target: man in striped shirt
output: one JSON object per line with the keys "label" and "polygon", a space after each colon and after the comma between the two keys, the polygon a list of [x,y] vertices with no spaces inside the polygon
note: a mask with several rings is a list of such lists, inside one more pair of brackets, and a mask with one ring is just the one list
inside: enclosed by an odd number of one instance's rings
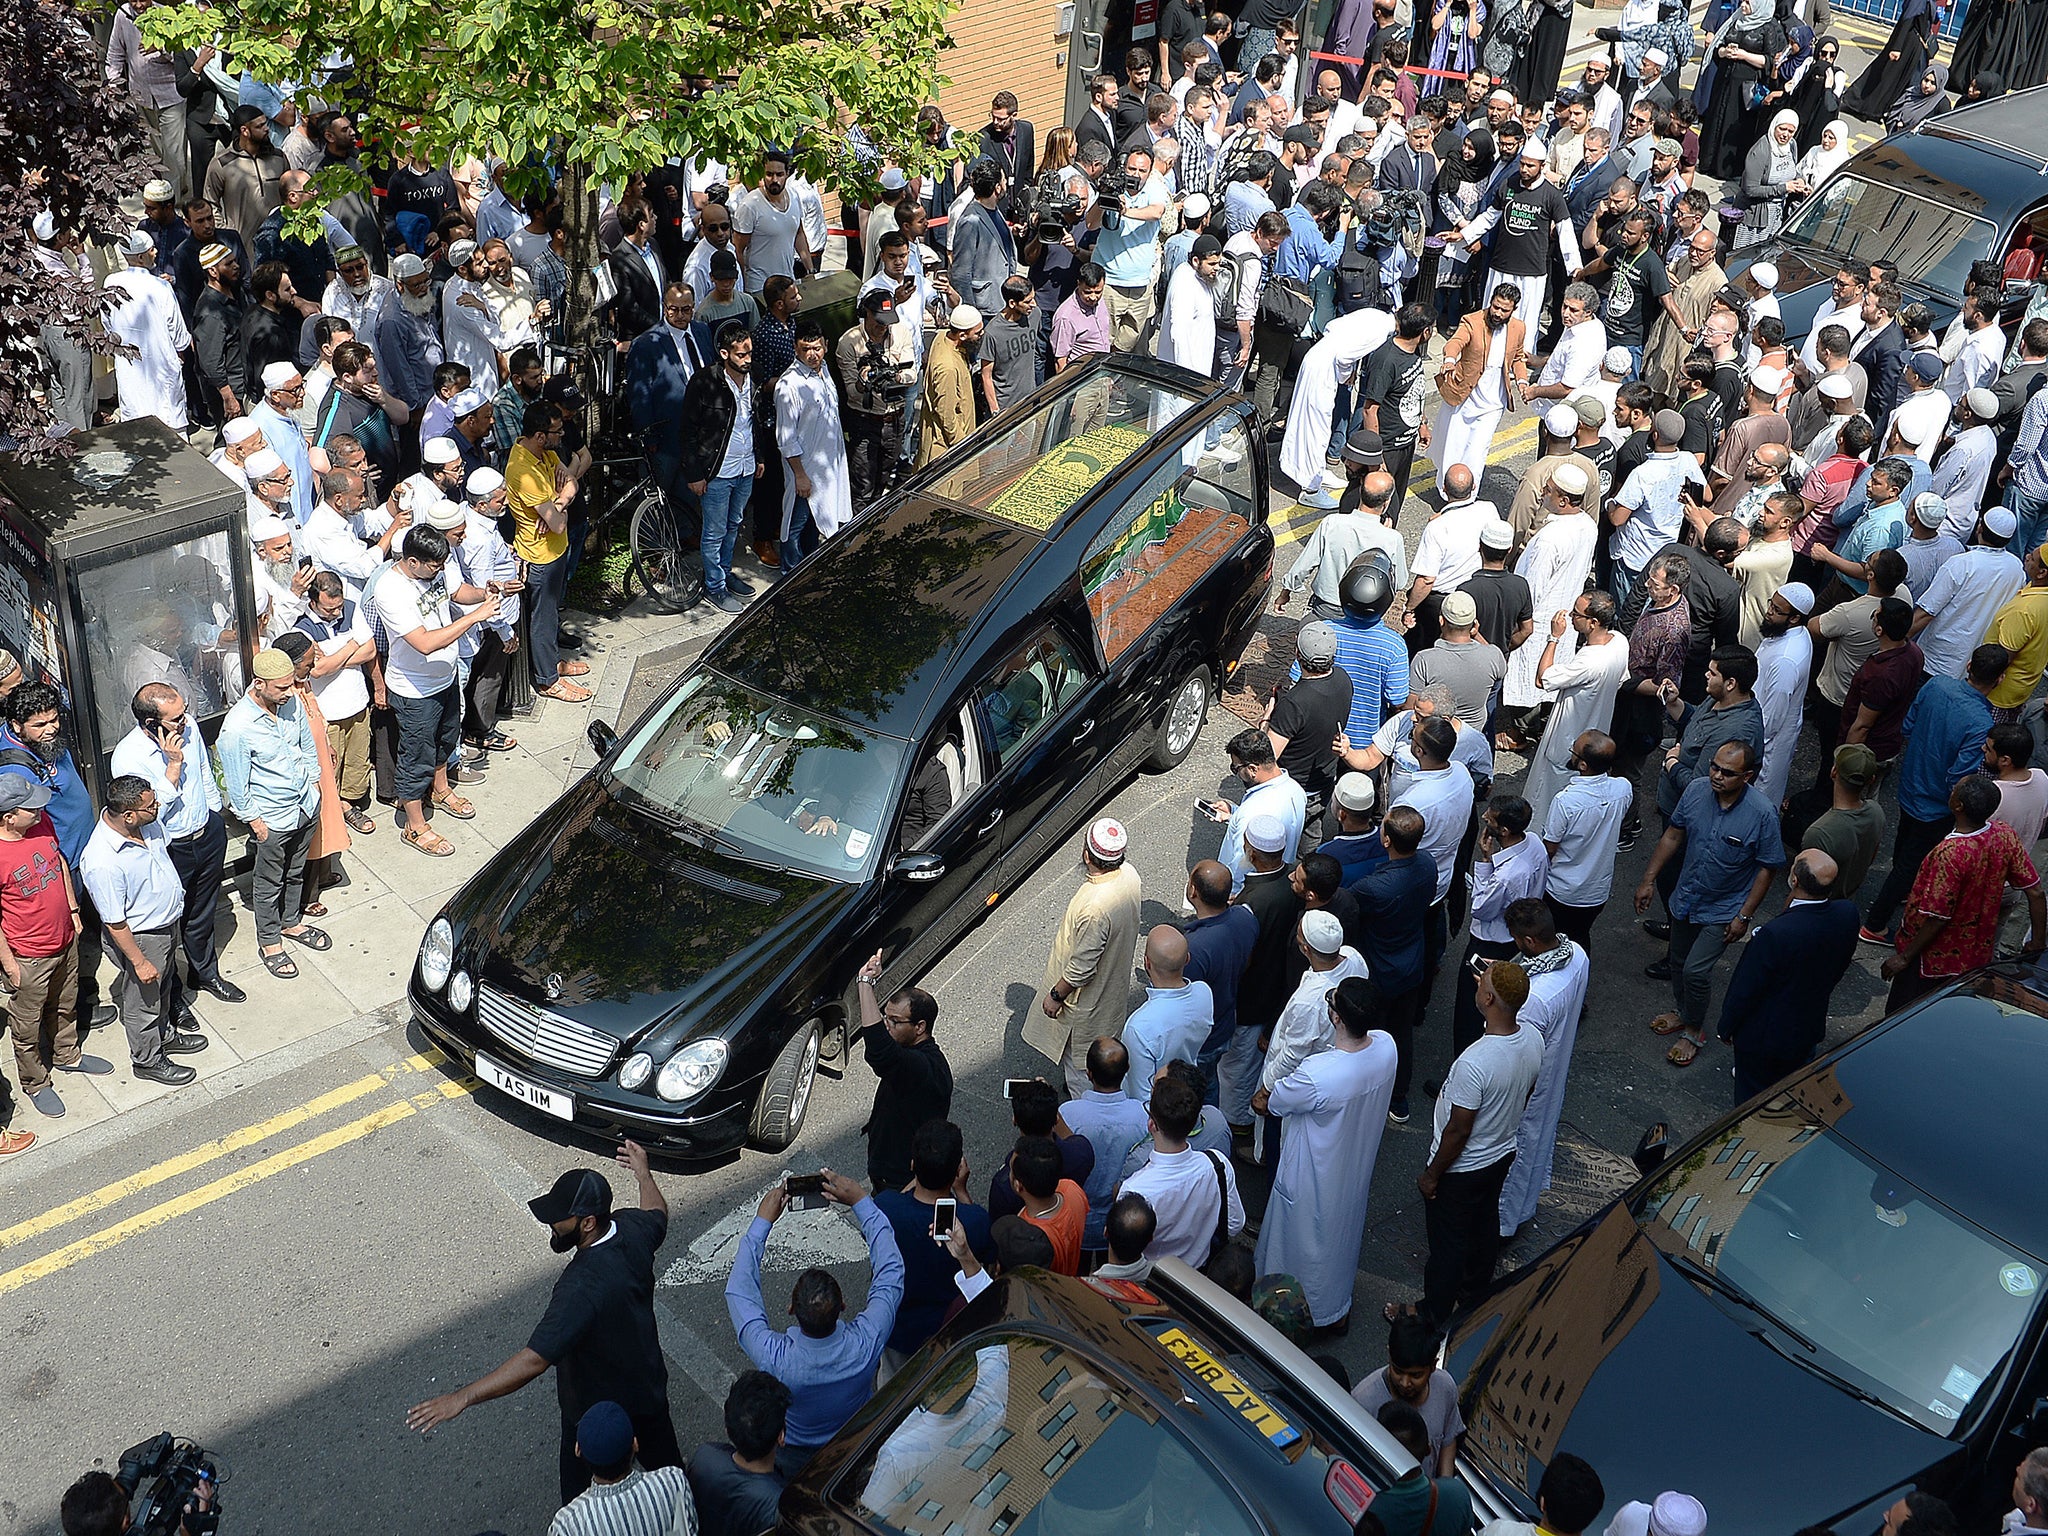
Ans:
{"label": "man in striped shirt", "polygon": [[584,1412],[576,1426],[576,1453],[590,1471],[592,1485],[557,1512],[549,1527],[549,1536],[697,1536],[698,1523],[690,1487],[683,1468],[674,1464],[646,1472],[633,1463],[638,1444],[628,1412],[617,1402],[599,1401]]}

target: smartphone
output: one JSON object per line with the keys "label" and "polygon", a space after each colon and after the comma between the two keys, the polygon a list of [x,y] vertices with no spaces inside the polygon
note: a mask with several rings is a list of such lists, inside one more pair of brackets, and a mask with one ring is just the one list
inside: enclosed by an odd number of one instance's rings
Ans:
{"label": "smartphone", "polygon": [[822,1174],[788,1175],[785,1179],[785,1191],[789,1199],[789,1207],[793,1210],[811,1210],[822,1209],[827,1203],[823,1193],[824,1182]]}
{"label": "smartphone", "polygon": [[298,563],[300,569],[304,569],[313,565],[313,558],[310,556],[303,556]]}
{"label": "smartphone", "polygon": [[1003,1084],[1002,1095],[1005,1100],[1011,1100],[1014,1096],[1014,1089],[1019,1085],[1034,1081],[1033,1079],[1019,1078],[1006,1078]]}
{"label": "smartphone", "polygon": [[950,1197],[936,1200],[934,1210],[934,1240],[942,1244],[953,1228],[956,1208],[956,1200]]}

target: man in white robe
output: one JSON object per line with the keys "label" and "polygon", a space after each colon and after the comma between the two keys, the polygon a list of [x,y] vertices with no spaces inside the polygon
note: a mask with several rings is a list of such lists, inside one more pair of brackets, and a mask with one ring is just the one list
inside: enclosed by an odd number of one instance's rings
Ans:
{"label": "man in white robe", "polygon": [[[1541,826],[1552,800],[1572,777],[1571,756],[1579,736],[1589,730],[1611,735],[1615,701],[1628,669],[1627,640],[1613,630],[1616,609],[1610,594],[1597,591],[1578,596],[1568,613],[1553,616],[1544,653],[1540,655],[1535,676],[1539,687],[1555,695],[1555,705],[1532,761],[1522,793],[1533,811],[1534,825]],[[1568,630],[1576,635],[1576,649],[1566,661],[1557,661],[1555,652]]]}
{"label": "man in white robe", "polygon": [[[1494,292],[1481,316],[1488,348],[1480,376],[1462,402],[1441,404],[1435,428],[1438,491],[1447,498],[1446,476],[1451,468],[1461,465],[1470,470],[1475,486],[1482,481],[1499,424],[1510,405],[1520,405],[1520,384],[1511,387],[1508,352],[1511,336],[1519,353],[1524,329],[1514,315],[1520,292],[1505,283]],[[1438,378],[1440,388],[1455,366],[1447,355]],[[1477,333],[1470,319],[1460,325],[1459,337],[1474,337]],[[1518,357],[1524,376],[1527,363]]]}
{"label": "man in white robe", "polygon": [[[796,324],[795,359],[774,385],[775,425],[779,450],[785,458],[780,532],[782,568],[785,572],[853,518],[850,470],[836,387],[826,363],[826,344],[821,326],[814,319],[800,319]],[[807,535],[796,506],[803,500],[815,534]]]}
{"label": "man in white robe", "polygon": [[1216,344],[1215,281],[1224,258],[1221,243],[1212,235],[1205,234],[1195,237],[1186,260],[1178,265],[1169,277],[1164,310],[1156,340],[1156,355],[1161,361],[1177,364],[1205,377],[1214,377]]}
{"label": "man in white robe", "polygon": [[1755,785],[1774,809],[1784,807],[1790,772],[1802,727],[1805,697],[1812,661],[1812,640],[1806,624],[1815,606],[1815,593],[1804,583],[1788,583],[1772,595],[1760,624],[1761,638],[1757,649],[1758,677],[1753,694],[1764,718],[1764,740],[1761,766]]}
{"label": "man in white robe", "polygon": [[1590,959],[1581,945],[1559,936],[1546,902],[1531,899],[1511,905],[1506,917],[1518,951],[1516,962],[1529,972],[1530,993],[1518,1021],[1537,1030],[1543,1041],[1542,1059],[1536,1083],[1517,1129],[1515,1157],[1502,1190],[1499,1214],[1501,1236],[1510,1237],[1534,1215],[1541,1192],[1548,1188],[1571,1055],[1590,980]]}
{"label": "man in white robe", "polygon": [[[1530,587],[1536,631],[1511,655],[1502,695],[1505,706],[1523,710],[1545,701],[1546,692],[1536,681],[1536,668],[1549,644],[1551,618],[1559,612],[1568,613],[1585,587],[1594,555],[1598,530],[1580,501],[1592,484],[1584,469],[1566,461],[1555,470],[1543,495],[1550,516],[1529,540],[1515,569]],[[1553,662],[1567,662],[1576,647],[1576,636],[1568,633],[1557,641]]]}
{"label": "man in white robe", "polygon": [[1398,1055],[1392,1036],[1369,1028],[1379,1006],[1376,991],[1364,979],[1353,979],[1326,994],[1326,1008],[1336,1025],[1331,1046],[1310,1058],[1277,1082],[1267,1097],[1268,1110],[1283,1123],[1281,1155],[1254,1256],[1258,1274],[1291,1273],[1302,1283],[1314,1325],[1325,1328],[1342,1322],[1349,1314],[1376,1160],[1391,1100]]}
{"label": "man in white robe", "polygon": [[486,274],[475,242],[457,239],[450,248],[449,259],[454,273],[444,286],[441,303],[444,342],[448,359],[470,369],[470,386],[488,399],[496,394],[500,386],[499,358],[510,350],[512,340],[501,331],[486,289]]}
{"label": "man in white robe", "polygon": [[1393,334],[1393,315],[1377,308],[1363,308],[1334,318],[1302,362],[1283,437],[1280,468],[1300,489],[1302,504],[1332,511],[1337,505],[1342,473],[1327,472],[1326,462],[1340,387],[1354,384],[1361,360]]}
{"label": "man in white robe", "polygon": [[182,434],[189,426],[188,406],[180,354],[192,350],[193,342],[170,284],[153,275],[156,247],[151,235],[138,229],[127,237],[122,247],[128,266],[107,276],[103,288],[117,295],[117,303],[103,320],[111,337],[136,350],[134,356],[116,356],[114,364],[120,420],[127,421],[153,416]]}

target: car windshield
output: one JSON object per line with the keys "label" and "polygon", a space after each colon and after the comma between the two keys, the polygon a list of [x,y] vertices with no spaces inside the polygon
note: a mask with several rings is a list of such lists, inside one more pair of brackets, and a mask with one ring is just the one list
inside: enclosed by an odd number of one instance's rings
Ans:
{"label": "car windshield", "polygon": [[1991,221],[1852,173],[1834,178],[1790,220],[1782,235],[1792,241],[1818,247],[1860,265],[1887,259],[1895,264],[1902,278],[1959,297],[1973,262],[1990,257],[1997,232]]}
{"label": "car windshield", "polygon": [[2032,1259],[1964,1221],[1845,1140],[1829,1123],[1831,1111],[1803,1104],[1798,1088],[1774,1097],[1655,1184],[1640,1217],[1651,1240],[1683,1267],[1694,1266],[1732,1314],[1765,1333],[1790,1359],[1809,1364],[1940,1435],[1954,1434],[1985,1383],[1993,1380],[2037,1303],[2042,1271]]}
{"label": "car windshield", "polygon": [[1163,430],[1198,402],[1194,396],[1106,367],[1038,410],[1013,421],[999,418],[983,429],[980,447],[929,485],[930,494],[979,509],[1034,531],[1045,531],[1123,464],[1146,449],[1153,433]]}
{"label": "car windshield", "polygon": [[864,872],[873,858],[876,835],[891,802],[904,747],[893,738],[861,730],[762,694],[714,672],[701,672],[687,680],[618,753],[607,778],[624,799],[657,820],[746,860],[848,880]]}
{"label": "car windshield", "polygon": [[1259,1528],[1243,1505],[1187,1447],[1146,1400],[1105,1380],[1089,1363],[1047,1338],[1013,1333],[963,1349],[946,1362],[877,1447],[842,1478],[832,1494],[866,1522],[908,1536],[1135,1536],[1148,1532],[1200,1532],[1204,1536],[1254,1536]]}

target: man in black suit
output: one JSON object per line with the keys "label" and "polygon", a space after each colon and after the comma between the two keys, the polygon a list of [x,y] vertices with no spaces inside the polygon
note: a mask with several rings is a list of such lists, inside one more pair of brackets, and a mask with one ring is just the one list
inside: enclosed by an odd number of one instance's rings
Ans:
{"label": "man in black suit", "polygon": [[1728,985],[1717,1035],[1734,1050],[1734,1102],[1741,1104],[1811,1061],[1825,1034],[1830,999],[1856,951],[1859,910],[1852,900],[1827,898],[1839,872],[1835,860],[1817,849],[1805,849],[1793,860],[1788,877],[1792,897],[1786,910],[1751,933]]}
{"label": "man in black suit", "polygon": [[1621,172],[1620,163],[1611,152],[1611,135],[1603,128],[1587,128],[1584,138],[1584,158],[1565,183],[1566,203],[1575,229],[1585,231]]}
{"label": "man in black suit", "polygon": [[1878,443],[1882,443],[1890,415],[1907,391],[1903,376],[1910,349],[1896,316],[1901,302],[1901,292],[1895,283],[1881,280],[1867,287],[1860,314],[1865,326],[1862,343],[1851,354],[1863,367],[1867,382],[1865,414],[1871,419]]}
{"label": "man in black suit", "polygon": [[713,345],[705,325],[695,321],[695,297],[687,284],[671,280],[664,293],[663,320],[633,340],[627,354],[623,394],[628,416],[658,480],[680,509],[695,503],[679,480],[682,462],[683,401],[690,378],[700,369],[715,362]]}
{"label": "man in black suit", "polygon": [[1114,115],[1119,87],[1115,75],[1104,73],[1095,76],[1091,84],[1090,103],[1075,127],[1077,145],[1086,147],[1090,142],[1100,142],[1107,150],[1119,142]]}
{"label": "man in black suit", "polygon": [[1018,117],[1019,103],[1014,93],[1004,90],[997,93],[992,101],[989,124],[982,128],[979,139],[979,157],[997,161],[1011,186],[1031,183],[1035,170],[1035,145],[1033,124]]}
{"label": "man in black suit", "polygon": [[618,290],[607,314],[620,351],[624,351],[632,340],[662,321],[662,296],[668,276],[653,242],[653,216],[647,204],[636,199],[619,206],[620,242],[606,259]]}

